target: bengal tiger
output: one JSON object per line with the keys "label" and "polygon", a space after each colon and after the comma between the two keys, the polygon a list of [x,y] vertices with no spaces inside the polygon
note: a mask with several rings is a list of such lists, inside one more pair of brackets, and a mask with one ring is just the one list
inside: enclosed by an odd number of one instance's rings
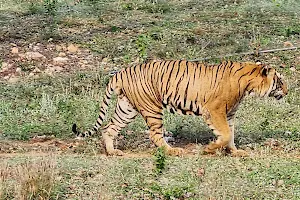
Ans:
{"label": "bengal tiger", "polygon": [[79,137],[83,137],[90,136],[96,133],[101,126],[106,114],[109,102],[114,92],[117,96],[117,102],[114,114],[110,121],[102,130],[102,136],[106,149],[108,155],[124,155],[122,151],[114,148],[113,144],[113,140],[123,128],[135,118],[139,112],[145,120],[149,128],[149,133],[151,141],[158,147],[164,146],[168,155],[180,155],[184,152],[182,148],[173,148],[164,140],[163,133],[163,108],[167,108],[172,113],[176,112],[185,115],[202,115],[203,119],[212,130],[217,137],[216,141],[212,142],[205,147],[204,151],[208,153],[213,153],[220,148],[225,148],[234,155],[247,155],[247,152],[237,149],[234,142],[234,117],[237,109],[244,96],[253,93],[260,97],[272,96],[279,100],[288,93],[287,85],[282,76],[274,68],[258,63],[224,61],[220,65],[211,66],[195,62],[183,60],[176,60],[172,61],[154,61],[126,68],[116,73],[110,80],[106,89],[106,93],[101,106],[99,116],[93,128],[83,133],[78,132],[75,123],[71,129]]}

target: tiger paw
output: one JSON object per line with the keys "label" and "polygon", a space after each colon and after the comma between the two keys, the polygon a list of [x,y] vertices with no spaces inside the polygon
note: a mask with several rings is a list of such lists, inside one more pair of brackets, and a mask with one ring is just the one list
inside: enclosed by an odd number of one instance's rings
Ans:
{"label": "tiger paw", "polygon": [[231,156],[236,157],[249,157],[249,153],[244,150],[236,150],[231,152]]}
{"label": "tiger paw", "polygon": [[205,150],[203,150],[205,154],[215,154],[216,153],[216,149],[212,149],[211,150],[210,145],[208,145],[203,149]]}
{"label": "tiger paw", "polygon": [[108,151],[107,149],[107,155],[112,156],[123,156],[125,153],[122,151],[118,149],[112,149],[114,150],[110,150]]}
{"label": "tiger paw", "polygon": [[167,154],[173,156],[182,156],[184,152],[184,149],[180,148],[168,148],[167,150]]}

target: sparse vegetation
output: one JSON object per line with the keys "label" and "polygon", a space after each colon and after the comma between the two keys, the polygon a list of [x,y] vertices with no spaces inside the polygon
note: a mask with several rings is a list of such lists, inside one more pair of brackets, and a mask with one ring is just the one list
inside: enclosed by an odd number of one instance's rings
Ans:
{"label": "sparse vegetation", "polygon": [[44,158],[38,158],[33,161],[26,160],[22,162],[17,165],[12,165],[5,162],[1,163],[0,172],[0,199],[20,199],[24,200],[39,199],[56,199],[60,197],[58,179],[57,181],[58,170],[56,166],[56,160],[52,157],[48,157]]}
{"label": "sparse vegetation", "polygon": [[155,169],[156,173],[161,174],[164,170],[166,166],[166,152],[164,147],[159,147],[156,152],[154,156],[155,166],[156,166]]}
{"label": "sparse vegetation", "polygon": [[[254,56],[233,56],[227,59],[242,61],[254,61],[259,60],[274,67],[286,77],[289,87],[289,93],[282,102],[269,99],[246,98],[237,112],[236,125],[236,142],[239,147],[248,151],[252,155],[248,158],[233,158],[222,154],[212,157],[200,154],[202,147],[215,137],[200,117],[172,115],[165,110],[164,125],[176,139],[175,145],[182,146],[192,143],[193,147],[192,152],[182,158],[169,157],[166,160],[162,149],[158,149],[155,159],[148,151],[155,152],[146,132],[147,126],[140,116],[122,132],[116,143],[119,149],[129,152],[129,156],[124,158],[104,157],[98,154],[105,152],[100,141],[91,139],[83,143],[73,142],[70,128],[75,121],[82,130],[90,127],[95,121],[105,88],[112,72],[148,59],[194,59],[250,51],[257,48],[266,49],[300,45],[299,25],[300,5],[297,0],[255,0],[219,1],[213,0],[197,1],[133,0],[110,1],[90,0],[77,1],[69,0],[14,0],[10,1],[0,0],[0,153],[20,153],[1,158],[0,179],[0,199],[21,199],[27,195],[28,199],[212,199],[300,199],[299,153],[300,149],[300,97],[300,54],[299,50],[279,52]],[[32,138],[37,135],[53,136],[62,140],[71,140],[70,147],[57,150],[65,153],[57,155],[54,161],[40,160],[42,156],[38,154],[28,158],[27,150],[18,146],[19,142],[32,145],[32,151],[38,151],[42,143],[32,143]],[[40,60],[27,59],[25,53],[29,51],[38,51],[46,57]],[[52,61],[56,56],[69,58],[67,62],[58,65]],[[78,45],[79,50],[71,52],[67,49],[70,43]],[[61,71],[48,73],[47,69],[53,69],[58,66]],[[114,99],[109,108],[110,116],[113,111]],[[208,63],[220,62],[220,59],[210,59]],[[20,52],[12,53],[12,47],[17,47]],[[48,143],[58,149],[58,142]],[[133,157],[131,151],[135,152]]]}

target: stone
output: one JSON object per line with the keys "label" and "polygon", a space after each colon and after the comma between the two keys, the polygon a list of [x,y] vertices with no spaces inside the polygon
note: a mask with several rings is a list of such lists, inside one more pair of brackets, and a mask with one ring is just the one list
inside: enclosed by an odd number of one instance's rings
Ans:
{"label": "stone", "polygon": [[19,67],[17,69],[16,67],[16,72],[19,73],[23,70]]}
{"label": "stone", "polygon": [[11,53],[16,54],[20,51],[19,50],[17,47],[13,47],[12,49],[11,47]]}
{"label": "stone", "polygon": [[102,61],[103,63],[107,63],[109,59],[110,58],[105,57],[107,58],[103,58]]}
{"label": "stone", "polygon": [[61,51],[62,50],[62,46],[58,45],[55,46],[56,51]]}
{"label": "stone", "polygon": [[53,69],[54,71],[59,72],[63,70],[63,68],[59,66],[54,66]]}
{"label": "stone", "polygon": [[293,66],[292,67],[291,65],[290,70],[294,72],[296,71],[296,68]]}
{"label": "stone", "polygon": [[18,82],[19,78],[15,77],[16,76],[11,76],[8,80],[9,83],[14,83]]}
{"label": "stone", "polygon": [[4,62],[2,62],[2,69],[3,69],[8,67],[8,63]]}
{"label": "stone", "polygon": [[26,58],[30,60],[38,60],[44,58],[45,58],[45,56],[38,52],[26,52],[25,55]]}
{"label": "stone", "polygon": [[286,41],[285,43],[284,41],[284,47],[293,47],[294,46],[290,41]]}
{"label": "stone", "polygon": [[40,69],[36,67],[32,72],[35,73],[40,73],[42,71]]}
{"label": "stone", "polygon": [[69,59],[66,57],[57,57],[53,58],[54,63],[61,64],[62,63],[66,63]]}
{"label": "stone", "polygon": [[66,53],[62,52],[60,52],[58,56],[61,57],[65,57],[66,55]]}
{"label": "stone", "polygon": [[67,49],[70,53],[74,53],[78,51],[78,47],[72,44],[70,44],[67,48]]}

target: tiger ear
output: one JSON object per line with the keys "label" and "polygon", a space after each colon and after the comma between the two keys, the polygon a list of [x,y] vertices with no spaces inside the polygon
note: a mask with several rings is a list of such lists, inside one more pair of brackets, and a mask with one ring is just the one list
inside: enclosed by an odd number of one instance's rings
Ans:
{"label": "tiger ear", "polygon": [[270,67],[266,66],[264,66],[261,70],[261,72],[262,76],[266,77],[274,73],[274,69]]}
{"label": "tiger ear", "polygon": [[268,76],[269,72],[269,68],[265,66],[264,66],[261,71],[262,76]]}
{"label": "tiger ear", "polygon": [[256,62],[256,65],[262,65],[262,62],[258,60],[256,60],[255,64]]}

